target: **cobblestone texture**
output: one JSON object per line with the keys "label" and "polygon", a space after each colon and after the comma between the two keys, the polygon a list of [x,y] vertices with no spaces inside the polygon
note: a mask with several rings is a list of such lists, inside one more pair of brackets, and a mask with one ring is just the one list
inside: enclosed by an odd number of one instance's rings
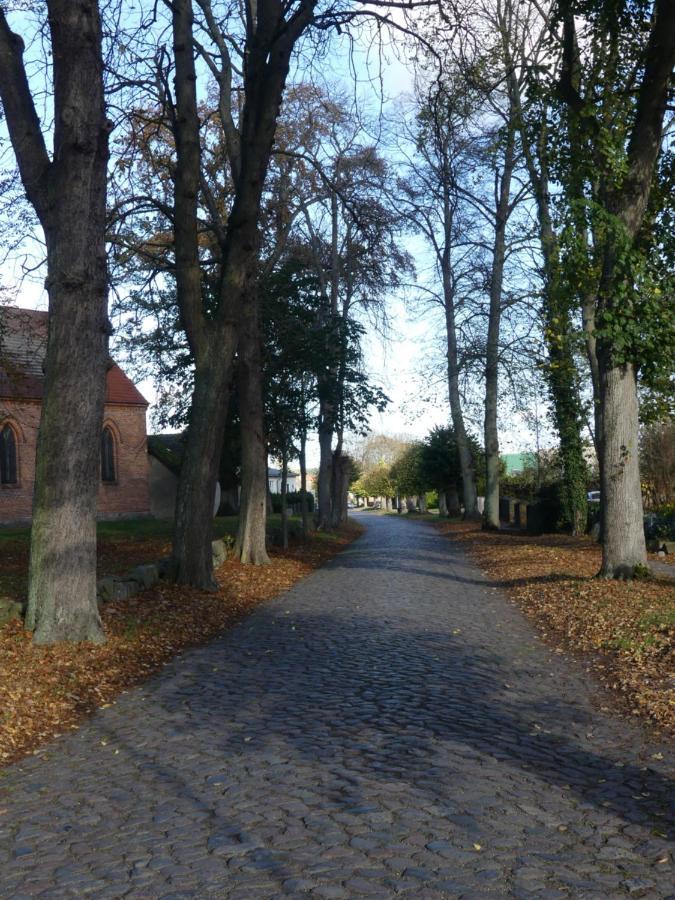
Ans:
{"label": "cobblestone texture", "polygon": [[647,743],[635,727],[599,710],[578,667],[543,646],[521,614],[446,540],[424,525],[370,517],[366,535],[336,560],[214,642],[175,661],[161,674],[34,758],[10,768],[0,780],[0,897],[266,898],[308,895],[319,898],[412,896],[417,897],[675,897],[672,854],[673,774],[664,748]]}

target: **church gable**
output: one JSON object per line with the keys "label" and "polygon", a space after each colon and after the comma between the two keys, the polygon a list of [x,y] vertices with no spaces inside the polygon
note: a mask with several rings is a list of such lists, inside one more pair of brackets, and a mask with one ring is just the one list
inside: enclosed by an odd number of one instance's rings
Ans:
{"label": "church gable", "polygon": [[[35,472],[35,456],[43,392],[47,334],[47,312],[0,307],[0,523],[30,520]],[[101,464],[98,509],[100,518],[123,518],[149,514],[147,440],[145,416],[148,403],[125,373],[110,358],[106,379],[106,404],[101,440]]]}

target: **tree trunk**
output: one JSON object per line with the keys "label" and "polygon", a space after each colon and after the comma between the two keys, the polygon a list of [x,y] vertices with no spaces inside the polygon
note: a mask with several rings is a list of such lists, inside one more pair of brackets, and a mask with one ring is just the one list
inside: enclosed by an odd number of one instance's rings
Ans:
{"label": "tree trunk", "polygon": [[[181,582],[213,589],[210,531],[211,513],[219,460],[212,460],[212,450],[222,444],[233,358],[237,344],[240,313],[246,327],[248,292],[255,279],[259,250],[258,225],[262,194],[293,47],[311,20],[314,5],[308,4],[287,20],[270,27],[275,14],[268,10],[254,11],[246,39],[242,114],[238,123],[237,159],[229,158],[234,177],[234,196],[219,241],[219,288],[217,308],[206,311],[202,296],[199,259],[198,196],[201,182],[200,125],[197,102],[192,0],[176,0],[171,4],[175,66],[175,114],[172,119],[176,153],[173,226],[175,250],[177,294],[181,317],[200,377],[195,382],[196,409],[191,412],[185,461],[181,473],[174,544]],[[242,449],[245,467],[238,547],[243,561],[268,562],[260,527],[265,520],[266,473],[260,411],[241,403],[250,426],[243,429],[248,445]],[[256,364],[243,377],[255,404],[260,402],[259,346]]]}
{"label": "tree trunk", "polygon": [[[349,475],[352,461],[336,450],[333,459],[332,472],[333,476],[332,489],[332,500],[331,523],[333,528],[341,528],[345,523],[348,516],[348,507]],[[342,443],[340,439],[338,446]]]}
{"label": "tree trunk", "polygon": [[562,283],[550,264],[544,287],[544,312],[549,362],[546,374],[553,406],[553,418],[560,442],[560,458],[562,466],[562,510],[564,523],[574,535],[582,534],[586,531],[587,515],[587,469],[583,451],[583,443],[581,434],[582,410],[579,394],[577,369],[574,354],[574,333],[569,308],[570,303],[568,288]]}
{"label": "tree trunk", "polygon": [[288,549],[288,512],[287,495],[288,473],[288,460],[287,455],[285,452],[282,456],[281,489],[282,494],[281,499],[281,515],[282,537],[282,545],[283,549]]}
{"label": "tree trunk", "polygon": [[[188,434],[178,485],[173,542],[173,557],[176,563],[176,579],[179,584],[189,585],[205,590],[215,591],[219,588],[212,570],[213,505],[223,442],[231,384],[231,369],[224,369],[219,355],[213,365],[205,364],[195,368],[194,387],[190,411]],[[232,357],[233,351],[225,347],[222,354]]]}
{"label": "tree trunk", "polygon": [[618,367],[607,365],[601,355],[600,363],[603,434],[601,439],[602,467],[601,496],[605,511],[601,576],[608,578],[632,578],[637,566],[645,567],[647,562],[639,465],[638,441],[639,437],[638,408],[635,371],[632,366]]}
{"label": "tree trunk", "polygon": [[424,492],[418,496],[418,500],[419,508],[420,513],[427,513],[428,511],[426,496]]}
{"label": "tree trunk", "polygon": [[454,300],[449,275],[444,274],[444,299],[447,345],[447,359],[449,402],[455,439],[457,444],[465,503],[464,519],[470,519],[478,517],[476,482],[471,449],[463,417],[459,387],[459,367],[454,305]]}
{"label": "tree trunk", "polygon": [[562,503],[564,520],[574,536],[585,532],[587,519],[587,469],[583,451],[582,429],[582,406],[579,394],[578,375],[574,346],[574,331],[570,311],[573,296],[571,286],[561,281],[557,244],[546,200],[548,193],[539,201],[540,239],[544,261],[544,299],[545,335],[549,359],[546,375],[553,407],[553,417],[560,443],[560,455],[562,466]]}
{"label": "tree trunk", "polygon": [[178,583],[214,591],[218,588],[212,565],[213,505],[222,449],[237,335],[233,324],[219,325],[204,318],[201,278],[197,213],[201,171],[199,121],[192,30],[192,5],[190,0],[176,0],[172,8],[176,111],[173,127],[176,149],[176,164],[174,176],[174,237],[177,298],[182,321],[195,361],[195,374],[186,445],[178,486],[173,541],[173,554],[176,564]]}
{"label": "tree trunk", "polygon": [[320,530],[329,529],[331,524],[333,463],[332,441],[333,437],[333,405],[324,400],[321,404],[319,431],[319,439],[320,457],[318,479],[317,525]]}
{"label": "tree trunk", "polygon": [[264,408],[262,392],[262,353],[260,333],[258,295],[252,291],[242,317],[238,365],[242,455],[242,491],[238,532],[235,551],[243,564],[266,565],[270,563],[266,547],[267,493],[268,488],[267,467],[267,448],[264,435]]}
{"label": "tree trunk", "polygon": [[53,161],[49,160],[23,64],[23,40],[11,32],[0,10],[0,92],[3,110],[24,187],[43,227],[47,248],[47,288],[49,296],[49,322],[43,398],[37,448],[26,626],[33,629],[35,643],[104,641],[96,598],[96,510],[100,471],[100,438],[103,415],[109,324],[107,317],[107,274],[105,245],[106,195],[109,125],[105,114],[100,16],[97,2],[52,0],[47,4],[51,41],[54,92]]}
{"label": "tree trunk", "polygon": [[549,359],[546,376],[553,407],[553,416],[560,443],[560,454],[562,466],[562,502],[564,519],[574,535],[585,532],[587,518],[586,470],[581,433],[582,423],[582,406],[579,393],[577,364],[575,359],[574,332],[570,311],[575,300],[573,286],[563,281],[558,240],[551,215],[549,175],[549,146],[546,114],[537,125],[537,137],[532,148],[521,104],[520,88],[511,59],[510,36],[505,28],[502,35],[506,59],[510,69],[509,84],[519,129],[527,169],[537,208],[540,244],[543,262],[543,308],[545,323],[544,333]]}
{"label": "tree trunk", "polygon": [[[638,409],[635,360],[625,358],[624,326],[616,330],[618,322],[630,308],[630,295],[635,267],[619,264],[630,249],[634,251],[648,206],[658,157],[663,148],[663,127],[675,61],[675,5],[669,0],[656,0],[651,11],[648,42],[645,48],[641,76],[633,85],[636,101],[630,134],[618,131],[618,146],[625,151],[621,179],[616,179],[612,161],[606,171],[598,165],[597,180],[604,187],[595,191],[594,199],[602,204],[611,224],[604,235],[603,262],[597,295],[593,304],[584,298],[584,321],[592,373],[599,381],[599,444],[603,546],[602,576],[610,578],[632,577],[636,566],[645,566],[646,558],[638,452]],[[561,5],[564,43],[570,49],[561,76],[564,97],[578,96],[579,57],[573,5],[567,2]],[[600,324],[604,332],[596,347],[597,373],[594,367],[592,342],[596,339],[589,325]],[[581,117],[571,114],[570,137],[574,136]],[[612,153],[596,156],[603,162],[614,159]],[[614,90],[614,85],[602,85],[603,90]]]}
{"label": "tree trunk", "polygon": [[446,494],[447,498],[447,515],[451,517],[456,517],[461,514],[461,510],[458,491],[456,485],[452,485],[448,487]]}
{"label": "tree trunk", "polygon": [[446,499],[446,495],[445,491],[439,491],[438,495],[439,517],[448,517],[448,507]]}
{"label": "tree trunk", "polygon": [[306,447],[306,433],[304,428],[301,433],[299,459],[301,482],[301,505],[302,529],[303,539],[306,540],[309,532],[309,517],[307,491]]}
{"label": "tree trunk", "polygon": [[509,213],[510,187],[515,157],[515,139],[513,126],[511,122],[508,129],[504,163],[495,218],[495,234],[490,284],[490,300],[485,373],[485,404],[484,435],[486,462],[486,489],[484,513],[484,528],[499,530],[499,473],[498,402],[499,346],[502,303],[502,292],[506,242],[506,229]]}
{"label": "tree trunk", "polygon": [[79,270],[85,284],[67,285],[67,275],[72,276],[72,235],[49,249],[49,271],[55,282],[49,284],[49,335],[45,382],[37,448],[26,627],[34,630],[34,643],[104,641],[96,595],[96,510],[100,471],[100,438],[103,415],[107,340],[106,329],[107,290],[103,241],[98,242],[99,254],[92,253],[91,268]]}
{"label": "tree trunk", "polygon": [[343,469],[343,458],[341,452],[339,438],[338,445],[333,453],[332,466],[331,470],[332,474],[331,483],[331,500],[330,527],[333,529],[341,527],[342,523],[342,505],[341,500],[343,485],[344,474]]}

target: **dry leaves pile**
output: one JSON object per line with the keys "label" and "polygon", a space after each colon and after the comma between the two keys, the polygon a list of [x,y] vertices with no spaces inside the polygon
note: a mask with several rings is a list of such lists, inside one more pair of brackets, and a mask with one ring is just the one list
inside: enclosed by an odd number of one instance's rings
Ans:
{"label": "dry leaves pile", "polygon": [[556,645],[586,654],[588,666],[606,686],[621,694],[632,712],[646,718],[664,731],[675,732],[675,583],[666,577],[628,582],[607,581],[594,578],[600,567],[600,548],[587,537],[574,538],[566,535],[546,535],[538,537],[521,534],[484,532],[474,523],[445,523],[438,526],[453,539],[465,543],[472,557],[493,581],[507,591],[534,622],[546,640]]}
{"label": "dry leaves pile", "polygon": [[[17,620],[0,628],[0,766],[20,757],[68,728],[76,727],[85,715],[113,701],[121,691],[149,676],[180,651],[208,640],[252,610],[255,606],[283,592],[341,550],[360,534],[361,528],[352,524],[339,535],[318,535],[305,544],[297,543],[287,551],[272,551],[273,561],[270,567],[245,567],[233,560],[226,561],[216,573],[222,589],[218,594],[209,594],[164,583],[127,601],[105,604],[102,615],[108,640],[104,646],[81,645],[40,648],[32,646],[29,635]],[[159,541],[102,543],[100,568],[108,572],[125,569],[137,562],[157,558],[167,548]],[[13,570],[21,564],[21,552],[11,554]],[[10,562],[3,554],[3,575]]]}

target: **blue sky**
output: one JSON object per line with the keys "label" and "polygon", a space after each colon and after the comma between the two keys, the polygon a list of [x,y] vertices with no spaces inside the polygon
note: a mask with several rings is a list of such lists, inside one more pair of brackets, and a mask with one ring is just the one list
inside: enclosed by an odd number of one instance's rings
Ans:
{"label": "blue sky", "polygon": [[[429,316],[409,314],[402,296],[391,296],[388,301],[390,334],[386,341],[370,327],[364,342],[364,356],[372,379],[381,385],[392,401],[384,413],[374,413],[371,423],[372,431],[421,438],[434,426],[447,423],[449,413],[442,384],[438,393],[438,404],[420,403],[421,390],[429,385],[422,385],[420,371],[425,355],[436,352],[440,322]],[[388,47],[381,52],[374,44],[363,41],[352,44],[345,37],[335,42],[330,53],[321,63],[321,75],[328,83],[335,82],[352,85],[360,101],[376,113],[381,105],[386,113],[401,105],[403,99],[412,93],[413,83],[412,68],[398,57],[406,57],[401,44]],[[22,284],[16,302],[27,308],[46,308],[47,302],[42,283],[44,272],[22,278],[19,260],[8,260],[0,272],[3,284],[10,287]],[[501,433],[503,452],[528,449],[534,445],[534,437],[521,421],[515,421]],[[422,240],[411,237],[406,240],[410,251],[422,269],[430,265]],[[318,463],[318,445],[314,441],[308,449],[309,466]],[[154,400],[153,383],[143,382],[138,386],[149,400]]]}

